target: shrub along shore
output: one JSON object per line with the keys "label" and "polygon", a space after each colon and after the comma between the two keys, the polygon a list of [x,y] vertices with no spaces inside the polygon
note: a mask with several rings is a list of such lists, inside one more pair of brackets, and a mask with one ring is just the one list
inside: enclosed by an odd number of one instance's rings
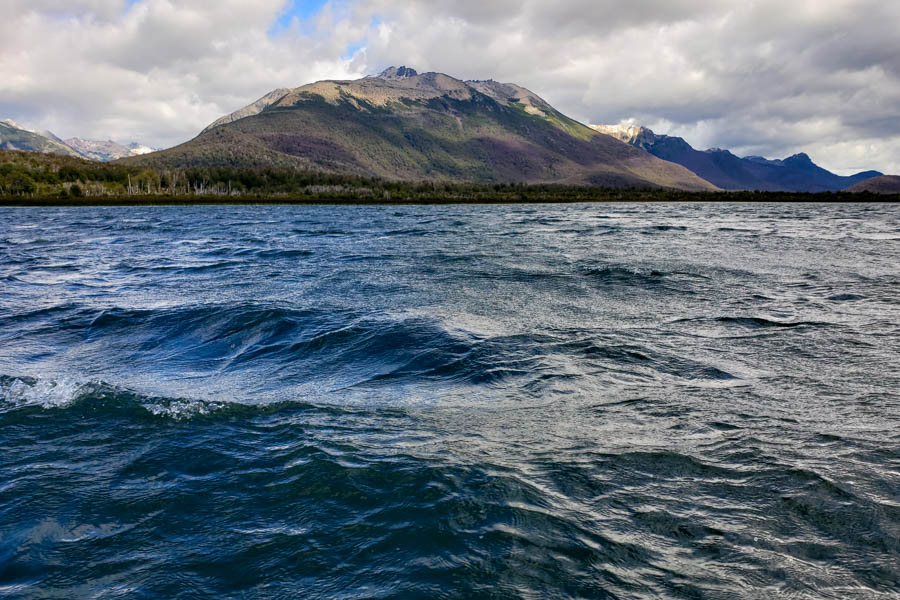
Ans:
{"label": "shrub along shore", "polygon": [[690,192],[662,189],[619,189],[556,185],[530,185],[510,183],[480,184],[453,183],[436,181],[405,182],[293,169],[225,167],[196,167],[181,169],[154,169],[114,163],[98,163],[72,157],[14,151],[0,151],[0,205],[11,206],[210,204],[411,204],[509,203],[635,202],[645,201],[806,202],[900,201],[900,195],[879,195],[867,193],[831,193],[817,194],[766,192]]}

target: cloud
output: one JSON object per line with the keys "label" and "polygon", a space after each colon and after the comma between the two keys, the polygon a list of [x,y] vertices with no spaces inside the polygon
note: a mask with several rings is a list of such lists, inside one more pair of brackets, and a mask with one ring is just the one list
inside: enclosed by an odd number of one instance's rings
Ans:
{"label": "cloud", "polygon": [[190,139],[208,123],[277,87],[294,86],[327,77],[354,77],[362,73],[341,56],[349,44],[358,41],[365,31],[334,20],[330,8],[320,12],[312,29],[301,32],[298,25],[270,35],[270,30],[285,8],[284,0],[258,0],[252,3],[236,0],[203,1],[147,0],[131,4],[118,0],[36,0],[28,2],[14,0],[13,18],[0,25],[0,112],[34,127],[47,128],[60,135],[140,141],[165,147]]}
{"label": "cloud", "polygon": [[353,78],[399,63],[465,78],[494,78],[527,86],[568,114],[587,123],[638,122],[669,134],[682,135],[697,147],[726,146],[736,152],[779,157],[806,150],[821,165],[844,174],[867,167],[900,174],[900,39],[894,31],[900,19],[900,4],[868,0],[717,0],[570,0],[562,3],[543,0],[406,0],[332,0],[318,10],[303,10],[301,18],[285,18],[293,5],[285,0],[238,1],[144,0],[135,3],[118,0],[9,0],[13,17],[0,24],[0,115],[56,130],[59,134],[134,139],[165,146],[189,139],[215,118],[246,104],[274,88],[299,85],[322,78]]}
{"label": "cloud", "polygon": [[371,0],[370,4],[390,25],[390,35],[370,38],[366,53],[373,66],[405,61],[419,67],[475,77],[489,76],[526,85],[571,116],[586,122],[611,123],[630,121],[657,127],[663,133],[682,135],[699,148],[718,146],[777,158],[805,150],[822,165],[845,174],[864,167],[900,173],[900,40],[895,31],[900,18],[900,4],[858,0],[773,0],[704,2],[581,0],[554,3],[542,0],[490,3],[465,1],[456,3],[418,2],[411,9],[386,0]]}

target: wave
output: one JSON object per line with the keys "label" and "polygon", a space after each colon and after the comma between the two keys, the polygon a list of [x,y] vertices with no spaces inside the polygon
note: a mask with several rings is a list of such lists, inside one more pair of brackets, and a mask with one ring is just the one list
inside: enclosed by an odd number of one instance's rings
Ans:
{"label": "wave", "polygon": [[[656,349],[616,336],[587,336],[580,330],[491,336],[453,326],[442,319],[412,314],[365,314],[334,308],[297,309],[283,306],[247,304],[186,306],[152,309],[109,308],[98,312],[71,303],[16,315],[0,323],[41,336],[47,351],[35,350],[36,360],[52,355],[51,348],[66,347],[66,355],[39,371],[40,363],[27,372],[56,373],[97,373],[108,381],[171,396],[190,395],[207,400],[226,397],[234,401],[256,402],[298,397],[326,402],[387,397],[397,396],[397,390],[439,391],[444,395],[464,395],[473,388],[537,397],[564,384],[564,380],[589,378],[597,382],[621,381],[657,385],[663,381],[694,385],[732,385],[744,376],[700,358]],[[67,399],[93,390],[59,382],[18,388],[22,398],[35,393],[51,399],[59,391]],[[92,366],[104,365],[102,372]]]}
{"label": "wave", "polygon": [[594,285],[612,288],[631,289],[638,291],[651,291],[684,295],[694,295],[701,291],[700,286],[705,286],[710,277],[702,274],[679,270],[665,270],[654,268],[638,268],[615,264],[609,264],[596,266],[589,264],[583,264],[578,267],[578,274]]}
{"label": "wave", "polygon": [[758,329],[781,328],[787,329],[805,327],[827,327],[831,325],[830,323],[813,321],[779,321],[758,317],[718,317],[716,321],[723,324],[737,326],[750,329]]}
{"label": "wave", "polygon": [[853,302],[868,299],[864,296],[859,294],[845,293],[840,293],[842,294],[837,294],[826,297],[826,300],[834,302]]}
{"label": "wave", "polygon": [[741,381],[742,377],[711,364],[672,353],[666,353],[635,344],[610,343],[605,344],[589,339],[582,339],[577,341],[561,343],[557,347],[573,354],[589,364],[603,365],[609,373],[623,372],[653,380],[674,378],[678,381],[695,384],[700,383],[717,384]]}
{"label": "wave", "polygon": [[311,251],[303,249],[269,249],[255,252],[253,255],[259,258],[279,259],[284,258],[295,258],[311,256],[315,253]]}
{"label": "wave", "polygon": [[597,282],[608,283],[616,283],[640,286],[653,285],[659,284],[665,276],[663,272],[656,270],[641,271],[623,267],[611,266],[605,266],[594,268],[585,268],[580,271],[582,275]]}
{"label": "wave", "polygon": [[334,229],[311,229],[295,228],[291,230],[294,234],[311,237],[328,236],[337,236],[354,235],[356,232],[348,230]]}
{"label": "wave", "polygon": [[512,378],[534,378],[549,366],[540,339],[529,336],[485,336],[447,326],[439,319],[408,315],[364,314],[338,309],[299,309],[267,305],[238,304],[152,309],[111,308],[98,312],[68,305],[12,316],[3,324],[41,333],[57,346],[65,344],[71,355],[90,364],[107,364],[106,372],[121,374],[115,378],[128,381],[131,374],[174,381],[189,376],[210,382],[244,379],[253,377],[261,387],[273,392],[284,386],[316,385],[332,391],[351,388],[382,386],[386,383],[434,382],[456,385],[493,385]]}
{"label": "wave", "polygon": [[708,323],[719,324],[729,328],[736,328],[748,330],[781,330],[834,327],[833,323],[818,321],[782,321],[760,317],[732,316],[721,316],[710,318],[706,317],[677,319],[670,322],[677,324],[695,324],[700,325]]}
{"label": "wave", "polygon": [[231,401],[217,401],[195,398],[162,396],[143,393],[97,380],[82,381],[71,379],[45,379],[27,376],[0,375],[0,416],[16,411],[28,411],[65,410],[83,416],[101,419],[105,416],[156,417],[180,420],[206,416],[224,417],[255,416],[288,410],[315,410],[333,412],[343,410],[337,406],[324,406],[302,401],[284,401],[256,404]]}
{"label": "wave", "polygon": [[647,233],[657,231],[687,231],[687,226],[671,225],[653,225],[651,226],[646,226],[641,228],[642,232]]}
{"label": "wave", "polygon": [[219,256],[242,257],[265,259],[300,258],[314,255],[313,251],[306,249],[289,249],[269,248],[261,249],[241,247],[242,248],[220,247],[206,252],[205,256]]}

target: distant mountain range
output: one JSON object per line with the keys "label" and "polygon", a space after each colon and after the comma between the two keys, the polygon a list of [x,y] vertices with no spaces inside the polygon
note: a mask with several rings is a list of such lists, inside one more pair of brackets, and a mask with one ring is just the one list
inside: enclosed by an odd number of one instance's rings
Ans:
{"label": "distant mountain range", "polygon": [[380,74],[350,81],[322,81],[293,89],[277,89],[249,105],[212,123],[198,137],[177,147],[144,156],[123,159],[126,163],[162,167],[189,167],[277,166],[406,181],[498,183],[548,183],[626,187],[662,187],[692,190],[716,190],[714,186],[679,165],[662,160],[594,130],[562,114],[537,95],[521,86],[488,80],[463,81],[440,73],[419,73],[408,67],[390,68]]}
{"label": "distant mountain range", "polygon": [[0,149],[27,151],[80,157],[95,161],[106,162],[126,157],[137,156],[155,151],[155,149],[136,143],[124,145],[111,141],[105,141],[85,140],[77,137],[66,140],[61,139],[49,131],[33,131],[20,126],[12,120],[0,121]]}
{"label": "distant mountain range", "polygon": [[866,171],[847,177],[836,175],[814,164],[808,155],[801,153],[782,160],[771,160],[757,156],[739,157],[727,150],[717,149],[699,151],[690,146],[683,138],[656,134],[646,127],[630,126],[590,125],[594,130],[610,136],[642,149],[659,158],[679,164],[720,188],[730,190],[786,191],[795,192],[823,192],[844,190],[866,180],[883,175],[876,171]]}
{"label": "distant mountain range", "polygon": [[137,143],[132,143],[125,145],[120,144],[113,141],[103,141],[87,140],[79,138],[72,138],[64,141],[67,145],[74,149],[81,155],[86,158],[102,162],[106,162],[130,156],[137,156],[150,153],[157,150]]}

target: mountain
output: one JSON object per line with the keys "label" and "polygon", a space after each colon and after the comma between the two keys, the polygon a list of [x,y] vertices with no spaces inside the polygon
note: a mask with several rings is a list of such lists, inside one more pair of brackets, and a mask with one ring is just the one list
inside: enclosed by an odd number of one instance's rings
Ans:
{"label": "mountain", "polygon": [[408,67],[390,68],[378,75],[355,80],[325,80],[292,89],[276,89],[248,106],[215,121],[190,142],[151,155],[121,159],[126,163],[162,167],[273,166],[408,181],[559,183],[564,184],[677,188],[693,190],[712,190],[716,188],[682,167],[659,159],[608,136],[604,136],[560,113],[536,94],[520,86],[488,80],[463,81],[440,73],[419,73]]}
{"label": "mountain", "polygon": [[50,131],[35,131],[23,128],[11,119],[0,122],[0,149],[16,150],[75,156],[101,162],[106,162],[125,157],[142,155],[156,150],[137,143],[132,143],[126,146],[112,141],[104,141],[88,140],[75,137],[64,141]]}
{"label": "mountain", "polygon": [[865,180],[850,187],[847,191],[852,192],[869,192],[883,194],[900,194],[900,176],[883,175]]}
{"label": "mountain", "polygon": [[158,151],[160,149],[153,148],[136,142],[132,142],[127,144],[126,148],[131,151],[132,155],[137,156],[147,154]]}
{"label": "mountain", "polygon": [[157,150],[135,142],[125,145],[109,140],[105,141],[91,140],[74,137],[62,142],[77,152],[79,156],[91,160],[102,162],[108,162],[122,158],[142,155],[154,152]]}
{"label": "mountain", "polygon": [[0,149],[25,151],[74,156],[79,156],[78,152],[71,148],[50,133],[49,136],[30,131],[21,127],[12,120],[0,121]]}
{"label": "mountain", "polygon": [[621,140],[635,147],[643,149],[656,157],[682,165],[697,175],[721,188],[731,190],[745,190],[811,192],[840,191],[867,179],[881,175],[878,171],[868,171],[845,177],[834,174],[814,164],[808,155],[801,153],[782,160],[771,160],[756,156],[738,157],[729,151],[717,148],[704,151],[695,150],[682,138],[656,134],[649,129],[637,126],[590,125],[594,130]]}
{"label": "mountain", "polygon": [[64,141],[66,144],[77,151],[80,155],[91,160],[106,162],[121,158],[136,155],[133,151],[127,147],[112,141],[103,141],[87,140],[75,137]]}

